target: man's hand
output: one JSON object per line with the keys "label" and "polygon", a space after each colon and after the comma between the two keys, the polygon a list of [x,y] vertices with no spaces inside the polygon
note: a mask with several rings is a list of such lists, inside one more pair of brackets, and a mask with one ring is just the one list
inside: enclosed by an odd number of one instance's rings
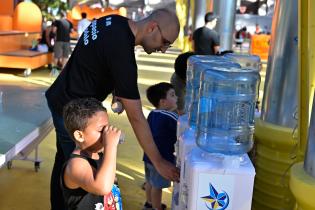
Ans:
{"label": "man's hand", "polygon": [[143,114],[142,109],[141,100],[135,100],[120,98],[124,106],[129,120],[132,126],[138,141],[141,146],[159,173],[164,177],[169,180],[179,182],[179,170],[174,165],[167,161],[162,158],[157,148],[153,139],[149,125]]}
{"label": "man's hand", "polygon": [[161,159],[161,161],[159,161],[156,163],[154,165],[156,169],[159,173],[161,175],[165,178],[171,181],[179,182],[180,177],[180,173],[179,169],[175,167],[175,165],[169,162],[164,159]]}

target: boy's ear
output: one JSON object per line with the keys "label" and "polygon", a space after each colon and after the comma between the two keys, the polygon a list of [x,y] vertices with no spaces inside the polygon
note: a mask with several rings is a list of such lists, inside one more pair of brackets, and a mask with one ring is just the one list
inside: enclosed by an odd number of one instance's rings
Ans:
{"label": "boy's ear", "polygon": [[76,140],[77,141],[81,143],[85,140],[84,139],[83,132],[79,130],[75,130],[73,134],[73,135]]}
{"label": "boy's ear", "polygon": [[159,103],[159,107],[164,107],[166,99],[160,99]]}

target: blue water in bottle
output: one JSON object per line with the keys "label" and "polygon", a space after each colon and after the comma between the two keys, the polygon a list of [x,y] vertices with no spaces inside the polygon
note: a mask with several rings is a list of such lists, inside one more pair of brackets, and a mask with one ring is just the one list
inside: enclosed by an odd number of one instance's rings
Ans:
{"label": "blue water in bottle", "polygon": [[255,106],[260,78],[258,70],[250,69],[242,69],[236,68],[228,69],[220,67],[214,67],[201,73],[200,94],[200,98],[198,106],[197,131],[197,145],[202,149],[208,152],[215,153],[221,153],[227,155],[239,155],[248,152],[252,147],[253,143],[254,121]]}

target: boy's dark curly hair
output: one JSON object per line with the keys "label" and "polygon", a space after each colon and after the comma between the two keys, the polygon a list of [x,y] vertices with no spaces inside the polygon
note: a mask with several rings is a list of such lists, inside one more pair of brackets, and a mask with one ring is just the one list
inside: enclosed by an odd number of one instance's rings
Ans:
{"label": "boy's dark curly hair", "polygon": [[96,113],[100,111],[102,111],[106,112],[106,108],[104,107],[103,106],[101,102],[94,98],[78,98],[80,99],[75,99],[71,101],[67,104],[65,106],[63,109],[63,113],[64,123],[66,129],[70,136],[74,139],[74,138],[73,134],[75,130],[79,130],[83,131],[87,126],[88,120]]}

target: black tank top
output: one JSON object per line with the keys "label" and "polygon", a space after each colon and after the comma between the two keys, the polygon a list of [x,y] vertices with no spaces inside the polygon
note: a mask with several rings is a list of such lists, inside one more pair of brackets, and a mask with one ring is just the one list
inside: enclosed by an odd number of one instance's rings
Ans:
{"label": "black tank top", "polygon": [[[81,188],[74,189],[70,189],[67,187],[65,185],[63,177],[66,164],[65,164],[62,169],[61,178],[61,186],[63,193],[65,203],[69,210],[95,210],[97,205],[98,206],[103,206],[104,198],[103,196],[93,194],[88,192]],[[77,157],[82,158],[88,161],[90,165],[96,169],[98,169],[101,163],[103,158],[103,154],[101,152],[99,160],[95,160],[84,156],[75,154],[71,154],[69,161],[71,158],[75,158]]]}

